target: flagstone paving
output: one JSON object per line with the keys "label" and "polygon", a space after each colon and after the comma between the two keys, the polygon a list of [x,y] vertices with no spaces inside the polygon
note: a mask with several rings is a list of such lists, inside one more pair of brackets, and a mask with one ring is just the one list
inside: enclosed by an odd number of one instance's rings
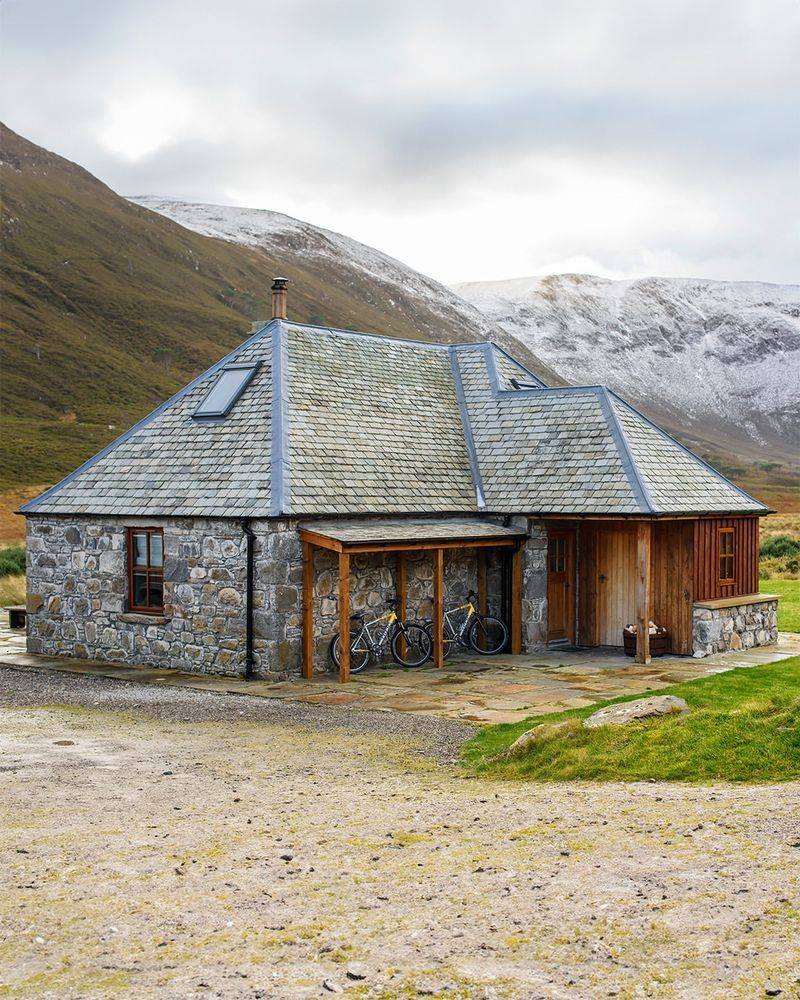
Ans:
{"label": "flagstone paving", "polygon": [[636,664],[615,649],[555,648],[529,655],[450,659],[441,671],[431,667],[403,670],[394,665],[370,667],[343,687],[333,675],[318,674],[312,681],[297,680],[281,682],[247,681],[239,678],[203,675],[68,658],[54,658],[25,652],[24,633],[8,629],[7,617],[0,622],[0,663],[20,669],[57,670],[160,685],[173,685],[219,693],[250,695],[318,705],[353,706],[363,709],[408,712],[484,724],[519,721],[531,715],[582,707],[605,699],[652,690],[738,667],[774,662],[800,653],[800,633],[780,633],[778,645],[696,659],[689,657],[666,657],[654,659],[650,665]]}

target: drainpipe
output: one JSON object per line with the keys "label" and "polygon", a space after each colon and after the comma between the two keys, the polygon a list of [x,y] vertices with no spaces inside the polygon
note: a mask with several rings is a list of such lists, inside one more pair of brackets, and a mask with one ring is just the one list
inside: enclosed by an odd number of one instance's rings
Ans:
{"label": "drainpipe", "polygon": [[246,636],[245,679],[252,679],[254,668],[253,641],[253,600],[254,578],[254,552],[255,534],[251,528],[249,519],[242,519],[241,526],[246,538]]}

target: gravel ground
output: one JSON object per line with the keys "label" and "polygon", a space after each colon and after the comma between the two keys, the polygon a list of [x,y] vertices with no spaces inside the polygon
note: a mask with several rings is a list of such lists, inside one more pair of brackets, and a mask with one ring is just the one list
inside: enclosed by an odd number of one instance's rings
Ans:
{"label": "gravel ground", "polygon": [[[285,1000],[343,995],[381,999],[428,996],[455,998],[747,998],[800,995],[800,786],[698,787],[663,784],[511,784],[464,778],[441,762],[464,735],[436,720],[314,708],[74,677],[0,670],[0,997],[52,1000],[120,997]],[[419,751],[433,741],[439,748],[432,758]]]}
{"label": "gravel ground", "polygon": [[420,755],[445,763],[458,761],[459,748],[475,732],[474,728],[457,721],[397,712],[362,711],[331,706],[315,706],[281,700],[232,695],[221,695],[183,688],[168,688],[98,677],[48,671],[18,670],[0,665],[0,700],[18,706],[60,704],[112,711],[132,712],[161,720],[180,722],[248,721],[306,727],[318,731],[343,729],[349,732],[382,735],[409,741]]}

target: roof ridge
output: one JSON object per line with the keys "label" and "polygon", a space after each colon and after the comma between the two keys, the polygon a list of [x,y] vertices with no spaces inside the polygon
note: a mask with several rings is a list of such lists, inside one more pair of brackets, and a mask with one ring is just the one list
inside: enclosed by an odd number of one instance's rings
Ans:
{"label": "roof ridge", "polygon": [[475,488],[477,505],[479,510],[485,510],[486,506],[484,488],[466,400],[466,396],[462,379],[456,351],[449,349],[449,356],[457,400],[473,482]]}
{"label": "roof ridge", "polygon": [[204,371],[99,451],[55,484],[19,508],[19,512],[23,513],[34,510],[36,505],[56,494],[65,486],[94,465],[186,395],[206,378],[220,370],[241,352],[258,342],[267,331],[279,321],[273,320],[266,323],[221,359]]}
{"label": "roof ridge", "polygon": [[611,402],[610,391],[607,387],[603,387],[603,391],[599,396],[600,405],[606,420],[609,431],[620,455],[623,467],[632,489],[643,512],[654,514],[658,512],[654,505],[652,495],[639,469],[635,458],[632,453],[628,439]]}
{"label": "roof ridge", "polygon": [[679,441],[626,400],[609,388],[607,393],[631,411],[665,439],[673,444],[683,452],[710,472],[718,479],[747,499],[766,511],[770,509],[765,504],[742,489],[726,477],[709,463],[679,442]]}

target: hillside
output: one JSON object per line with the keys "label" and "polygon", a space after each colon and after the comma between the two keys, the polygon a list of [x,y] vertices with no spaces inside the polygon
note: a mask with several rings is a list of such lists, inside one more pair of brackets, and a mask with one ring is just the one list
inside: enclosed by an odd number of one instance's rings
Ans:
{"label": "hillside", "polygon": [[461,284],[455,290],[573,383],[606,383],[672,429],[683,441],[753,488],[796,488],[800,437],[800,285],[660,278],[614,281],[586,275],[560,275],[544,277]]}
{"label": "hillside", "polygon": [[[313,227],[305,227],[306,243],[279,239],[269,248],[255,248],[189,231],[157,213],[120,197],[87,171],[0,126],[0,176],[3,198],[0,226],[3,242],[2,302],[2,392],[0,488],[55,481],[247,336],[253,321],[268,318],[269,283],[277,273],[291,278],[290,318],[368,330],[396,336],[455,342],[494,336],[509,345],[513,340],[448,290],[393,261],[391,281],[350,265],[343,253],[324,258],[308,253],[307,239],[315,237]],[[516,349],[530,365],[538,365],[528,351]],[[414,301],[420,287],[427,288],[427,299]],[[318,230],[320,243],[334,237]],[[446,306],[436,304],[437,287]]]}

